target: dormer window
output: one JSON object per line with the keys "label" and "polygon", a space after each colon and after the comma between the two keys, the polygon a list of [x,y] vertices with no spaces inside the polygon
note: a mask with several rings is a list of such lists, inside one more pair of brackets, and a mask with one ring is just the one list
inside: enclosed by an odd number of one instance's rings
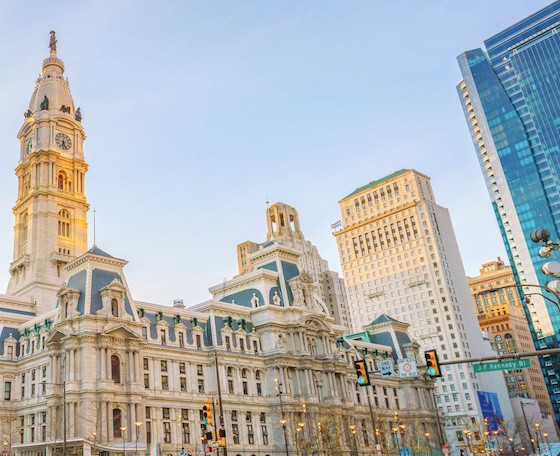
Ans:
{"label": "dormer window", "polygon": [[112,299],[111,302],[111,312],[113,316],[118,317],[118,309],[118,303],[117,299]]}

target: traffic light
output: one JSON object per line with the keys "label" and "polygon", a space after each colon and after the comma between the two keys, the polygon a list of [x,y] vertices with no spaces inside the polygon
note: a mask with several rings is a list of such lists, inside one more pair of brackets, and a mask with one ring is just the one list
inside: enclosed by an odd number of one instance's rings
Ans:
{"label": "traffic light", "polygon": [[203,423],[209,425],[213,425],[213,410],[212,401],[211,399],[207,399],[205,400],[205,404],[203,407]]}
{"label": "traffic light", "polygon": [[359,360],[354,362],[354,366],[356,370],[357,378],[357,382],[359,386],[366,386],[370,385],[370,382],[368,373],[365,360]]}
{"label": "traffic light", "polygon": [[225,429],[219,429],[217,432],[217,439],[219,447],[225,447],[226,445],[226,433]]}
{"label": "traffic light", "polygon": [[426,360],[427,367],[427,371],[428,375],[432,378],[442,377],[441,370],[437,353],[435,349],[425,351],[424,355]]}

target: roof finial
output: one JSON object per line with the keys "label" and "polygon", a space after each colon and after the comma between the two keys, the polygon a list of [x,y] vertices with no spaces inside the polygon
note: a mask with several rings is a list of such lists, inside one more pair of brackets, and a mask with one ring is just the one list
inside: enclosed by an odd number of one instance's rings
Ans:
{"label": "roof finial", "polygon": [[56,55],[56,44],[57,42],[56,37],[56,33],[55,31],[51,31],[50,34],[50,39],[49,46],[51,55]]}

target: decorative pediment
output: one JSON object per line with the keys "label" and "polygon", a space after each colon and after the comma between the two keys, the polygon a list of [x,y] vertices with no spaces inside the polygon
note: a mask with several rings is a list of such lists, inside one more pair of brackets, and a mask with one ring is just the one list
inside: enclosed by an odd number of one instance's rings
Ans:
{"label": "decorative pediment", "polygon": [[144,340],[134,332],[129,329],[123,325],[116,325],[108,329],[103,332],[104,335],[120,339],[133,339],[138,341],[142,341]]}

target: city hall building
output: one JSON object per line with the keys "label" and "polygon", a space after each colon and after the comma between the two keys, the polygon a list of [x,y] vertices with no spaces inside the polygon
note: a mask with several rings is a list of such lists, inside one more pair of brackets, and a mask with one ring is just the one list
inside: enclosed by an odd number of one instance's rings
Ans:
{"label": "city hall building", "polygon": [[[424,376],[418,346],[407,334],[408,324],[383,315],[349,336],[348,310],[340,280],[319,256],[316,248],[303,238],[296,210],[280,202],[267,209],[267,242],[239,244],[239,275],[210,289],[212,300],[187,307],[178,299],[172,306],[134,301],[124,274],[126,261],[88,244],[85,181],[88,168],[83,149],[85,137],[80,109],[76,109],[52,31],[49,55],[44,61],[18,136],[20,148],[16,169],[17,195],[14,207],[14,249],[7,292],[0,296],[0,431],[3,456],[119,454],[203,454],[209,451],[233,455],[344,454],[381,451],[396,454],[403,445],[420,452],[443,445],[433,397],[433,382]],[[420,366],[418,377],[380,377],[377,363],[381,360],[397,361],[414,358]],[[371,386],[357,387],[354,360],[364,357],[370,370]]]}

